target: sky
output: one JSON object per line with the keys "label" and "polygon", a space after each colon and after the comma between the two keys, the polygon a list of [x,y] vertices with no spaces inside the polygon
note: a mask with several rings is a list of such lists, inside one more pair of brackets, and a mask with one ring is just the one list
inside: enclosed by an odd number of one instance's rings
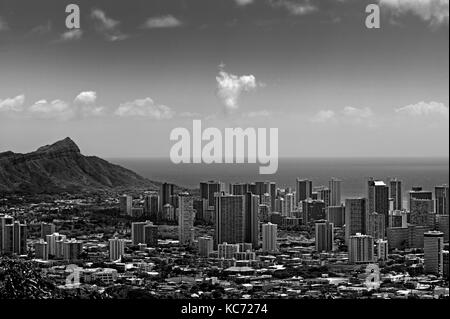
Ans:
{"label": "sky", "polygon": [[[121,1],[93,0],[44,0],[38,1],[0,0],[0,151],[28,152],[69,136],[77,143],[84,154],[105,157],[168,157],[173,143],[169,138],[171,130],[178,127],[192,128],[192,119],[201,119],[204,127],[279,128],[279,157],[396,157],[449,156],[449,0],[315,0],[133,0]],[[365,27],[366,6],[376,2],[381,8],[381,29],[369,29]],[[68,3],[78,4],[81,12],[81,29],[67,30],[65,8]]]}

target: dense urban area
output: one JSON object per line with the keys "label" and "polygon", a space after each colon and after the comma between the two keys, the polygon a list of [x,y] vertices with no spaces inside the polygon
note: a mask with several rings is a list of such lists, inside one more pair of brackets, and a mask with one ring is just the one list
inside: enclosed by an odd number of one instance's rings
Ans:
{"label": "dense urban area", "polygon": [[310,179],[296,179],[294,187],[281,188],[272,182],[240,183],[227,185],[216,181],[202,182],[199,189],[187,193],[168,183],[162,184],[159,190],[118,192],[109,191],[78,194],[36,195],[4,195],[0,197],[0,298],[188,298],[197,299],[240,298],[244,299],[265,298],[379,298],[383,299],[406,298],[449,298],[449,186],[436,186],[434,190],[424,190],[420,186],[404,191],[400,180],[394,179],[387,182],[371,179],[366,182],[365,196],[360,198],[341,198],[341,189],[346,183],[333,177],[326,186],[314,186]]}

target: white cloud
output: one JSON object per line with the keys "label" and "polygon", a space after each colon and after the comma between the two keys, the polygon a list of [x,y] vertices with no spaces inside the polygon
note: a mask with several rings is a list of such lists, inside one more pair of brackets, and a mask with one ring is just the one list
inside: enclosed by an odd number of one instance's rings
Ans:
{"label": "white cloud", "polygon": [[226,109],[226,111],[231,112],[237,110],[239,107],[238,103],[240,95],[244,92],[247,92],[255,89],[259,86],[254,75],[247,75],[239,76],[227,73],[221,68],[219,74],[216,78],[218,89],[218,96],[224,105]]}
{"label": "white cloud", "polygon": [[23,109],[23,105],[25,100],[25,96],[23,94],[12,98],[8,98],[4,99],[5,100],[0,99],[0,112],[6,112],[10,111],[17,112],[21,112]]}
{"label": "white cloud", "polygon": [[94,116],[98,116],[103,115],[106,110],[104,107],[96,105],[97,96],[96,92],[92,91],[85,91],[78,94],[74,100],[74,104],[76,108],[78,114],[84,117]]}
{"label": "white cloud", "polygon": [[410,115],[411,116],[428,116],[432,115],[445,116],[448,120],[449,112],[449,107],[444,105],[443,103],[435,102],[430,102],[428,103],[423,101],[416,104],[411,104],[395,110],[397,113]]}
{"label": "white cloud", "polygon": [[120,21],[115,20],[107,16],[103,10],[97,9],[93,9],[91,13],[91,17],[96,23],[96,30],[101,34],[109,41],[119,41],[128,38],[128,36],[122,33],[119,29]]}
{"label": "white cloud", "polygon": [[336,116],[335,112],[331,110],[321,110],[310,119],[312,123],[324,123],[333,120],[335,120],[335,116]]}
{"label": "white cloud", "polygon": [[348,106],[339,111],[327,110],[321,110],[309,119],[313,123],[333,123],[348,124],[352,125],[359,124],[365,125],[369,127],[375,127],[375,116],[372,110],[368,107],[362,108],[357,108]]}
{"label": "white cloud", "polygon": [[244,6],[254,3],[254,0],[234,0],[237,5],[240,6]]}
{"label": "white cloud", "polygon": [[65,32],[61,34],[60,39],[60,41],[66,42],[69,41],[78,40],[82,38],[83,32],[81,29],[74,29]]}
{"label": "white cloud", "polygon": [[84,91],[86,92],[82,92],[78,95],[76,97],[74,101],[80,103],[88,104],[91,103],[95,103],[97,98],[97,96],[96,92],[92,91]]}
{"label": "white cloud", "polygon": [[48,101],[44,99],[36,102],[28,108],[28,112],[32,115],[34,115],[39,118],[45,119],[49,119],[68,120],[74,117],[76,112],[71,108],[69,104],[61,100],[56,99],[58,100]]}
{"label": "white cloud", "polygon": [[114,114],[118,116],[125,117],[145,117],[158,120],[169,119],[173,117],[175,113],[170,107],[163,105],[159,105],[154,102],[151,98],[148,97],[143,99],[137,99],[131,102],[127,102],[120,105]]}
{"label": "white cloud", "polygon": [[379,0],[379,5],[383,8],[390,10],[395,17],[407,14],[411,14],[415,15],[419,17],[423,20],[430,23],[430,25],[436,27],[444,24],[448,26],[449,20],[449,0]]}
{"label": "white cloud", "polygon": [[278,7],[286,9],[290,14],[298,16],[302,16],[305,15],[310,14],[317,11],[318,7],[313,4],[310,0],[270,0],[270,3],[272,7]]}
{"label": "white cloud", "polygon": [[146,20],[144,24],[144,28],[150,29],[161,28],[173,28],[177,27],[182,26],[183,23],[178,19],[175,17],[171,15],[167,15],[165,16],[157,17],[153,17]]}

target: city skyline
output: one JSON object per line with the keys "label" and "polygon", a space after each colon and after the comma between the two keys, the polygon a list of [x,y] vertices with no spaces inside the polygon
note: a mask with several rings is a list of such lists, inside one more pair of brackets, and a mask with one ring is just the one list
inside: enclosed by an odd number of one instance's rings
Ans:
{"label": "city skyline", "polygon": [[[400,157],[433,156],[448,157],[448,52],[448,2],[425,0],[422,7],[415,6],[413,1],[398,2],[387,0],[374,1],[381,6],[381,30],[369,30],[364,26],[366,1],[301,1],[287,0],[241,1],[235,0],[193,1],[129,1],[125,4],[102,1],[77,1],[81,11],[81,32],[70,32],[64,27],[66,1],[41,1],[37,3],[5,0],[0,7],[0,151],[28,152],[42,145],[69,136],[81,144],[85,153],[108,157],[168,157],[170,148],[169,133],[175,127],[190,127],[195,117],[211,127],[279,127],[279,157],[356,157],[361,156]],[[299,144],[293,147],[293,137]]]}

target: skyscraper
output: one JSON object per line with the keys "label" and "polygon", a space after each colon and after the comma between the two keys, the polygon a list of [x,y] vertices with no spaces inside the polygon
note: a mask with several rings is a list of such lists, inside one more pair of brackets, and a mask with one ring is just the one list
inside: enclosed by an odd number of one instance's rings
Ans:
{"label": "skyscraper", "polygon": [[144,244],[146,243],[145,238],[145,226],[149,225],[153,225],[153,223],[149,221],[144,221],[146,222],[133,222],[131,225],[131,234],[132,244],[136,246],[140,244]]}
{"label": "skyscraper", "polygon": [[443,185],[441,186],[436,186],[435,189],[435,210],[436,214],[441,215],[449,215],[449,186],[447,185]]}
{"label": "skyscraper", "polygon": [[367,203],[365,198],[352,198],[350,199],[346,199],[345,206],[345,239],[348,244],[349,237],[359,233],[364,234],[366,233],[367,211],[366,207]]}
{"label": "skyscraper", "polygon": [[115,261],[120,259],[124,254],[125,244],[125,240],[123,239],[113,238],[115,239],[109,239],[109,260],[111,261]]}
{"label": "skyscraper", "polygon": [[402,205],[403,207],[402,200],[403,202],[402,195],[402,182],[396,178],[394,178],[390,180],[390,192],[389,196],[393,201],[393,210],[402,210]]}
{"label": "skyscraper", "polygon": [[215,194],[221,192],[225,190],[225,184],[219,181],[209,181],[207,182],[201,182],[200,185],[200,195],[201,199],[205,199],[208,200],[208,205],[212,208],[215,204]]}
{"label": "skyscraper", "polygon": [[264,252],[276,252],[278,251],[277,244],[277,225],[272,223],[262,224],[262,248]]}
{"label": "skyscraper", "polygon": [[219,244],[226,242],[231,244],[235,244],[244,242],[245,236],[245,196],[239,195],[227,195],[220,193],[216,195],[215,216],[215,229],[214,244],[215,248]]}
{"label": "skyscraper", "polygon": [[301,202],[302,206],[302,214],[303,222],[304,224],[313,223],[318,220],[321,220],[326,219],[325,212],[325,204],[323,201],[319,200],[314,200],[310,198]]}
{"label": "skyscraper", "polygon": [[64,260],[72,262],[80,259],[80,256],[82,252],[82,242],[75,239],[70,239],[72,240],[68,240],[64,241],[63,246]]}
{"label": "skyscraper", "polygon": [[316,221],[315,226],[315,247],[317,252],[329,252],[333,251],[334,241],[334,228],[333,224],[325,220],[319,220],[321,221]]}
{"label": "skyscraper", "polygon": [[119,200],[119,209],[121,214],[126,215],[131,215],[132,205],[132,197],[128,195],[122,195]]}
{"label": "skyscraper", "polygon": [[154,247],[158,245],[158,226],[152,223],[144,226],[144,242],[147,246],[152,247]]}
{"label": "skyscraper", "polygon": [[49,259],[48,248],[48,244],[42,239],[40,239],[38,243],[37,241],[34,245],[35,253],[35,258],[43,260],[47,260]]}
{"label": "skyscraper", "polygon": [[300,202],[312,197],[312,181],[305,179],[297,179],[296,182],[296,203],[298,206]]}
{"label": "skyscraper", "polygon": [[251,243],[255,248],[259,247],[259,208],[260,200],[258,196],[248,192],[245,196],[245,210],[244,243]]}
{"label": "skyscraper", "polygon": [[160,197],[159,201],[160,206],[159,210],[162,211],[164,206],[167,204],[169,204],[173,206],[175,206],[172,199],[174,194],[174,185],[169,183],[164,183],[161,185],[160,192]]}
{"label": "skyscraper", "polygon": [[329,222],[333,223],[334,226],[337,227],[341,228],[345,223],[345,209],[344,205],[339,205],[341,206],[330,206],[326,208],[326,218]]}
{"label": "skyscraper", "polygon": [[208,257],[209,255],[213,250],[213,238],[208,236],[204,236],[206,237],[199,237],[198,239],[198,243],[199,255],[203,257]]}
{"label": "skyscraper", "polygon": [[385,224],[388,225],[389,221],[389,189],[383,181],[376,181],[371,178],[368,182],[368,204],[367,209],[368,207],[368,213],[372,213],[375,212],[384,216],[385,220]]}
{"label": "skyscraper", "polygon": [[416,199],[414,198],[410,200],[410,223],[416,225],[421,226],[425,226],[434,227],[435,214],[434,213],[434,203],[432,199]]}
{"label": "skyscraper", "polygon": [[50,235],[56,232],[56,228],[54,224],[50,223],[41,222],[41,238],[44,239],[45,239],[47,235]]}
{"label": "skyscraper", "polygon": [[341,189],[342,181],[338,179],[334,178],[333,178],[329,181],[330,199],[329,206],[340,206],[341,204]]}
{"label": "skyscraper", "polygon": [[2,249],[1,254],[13,255],[14,254],[18,255],[22,255],[27,253],[27,247],[26,243],[27,235],[27,227],[26,225],[14,220],[11,216],[2,216],[0,222],[1,230],[0,234],[2,238]]}
{"label": "skyscraper", "polygon": [[367,216],[366,234],[371,236],[376,240],[381,239],[385,239],[386,237],[386,225],[385,218],[383,215],[376,213],[369,213]]}
{"label": "skyscraper", "polygon": [[423,187],[417,186],[414,187],[413,186],[411,191],[409,191],[409,207],[408,207],[411,211],[412,203],[411,205],[412,200],[417,199],[428,200],[432,200],[433,198],[432,199],[433,196],[431,191],[426,191],[421,188]]}
{"label": "skyscraper", "polygon": [[151,195],[146,195],[144,199],[144,211],[145,215],[153,221],[157,221],[157,217],[160,207],[160,198],[158,194],[149,194]]}
{"label": "skyscraper", "polygon": [[353,264],[364,263],[369,263],[373,262],[374,258],[374,242],[372,237],[367,235],[363,235],[359,233],[355,235],[350,237],[349,242],[348,248],[349,254],[349,263]]}
{"label": "skyscraper", "polygon": [[443,249],[444,241],[442,232],[434,231],[429,231],[424,234],[424,269],[425,273],[430,274],[441,276],[443,275]]}
{"label": "skyscraper", "polygon": [[193,207],[193,197],[186,193],[179,194],[178,222],[178,235],[179,241],[181,245],[192,245],[194,240],[194,229],[195,211]]}

